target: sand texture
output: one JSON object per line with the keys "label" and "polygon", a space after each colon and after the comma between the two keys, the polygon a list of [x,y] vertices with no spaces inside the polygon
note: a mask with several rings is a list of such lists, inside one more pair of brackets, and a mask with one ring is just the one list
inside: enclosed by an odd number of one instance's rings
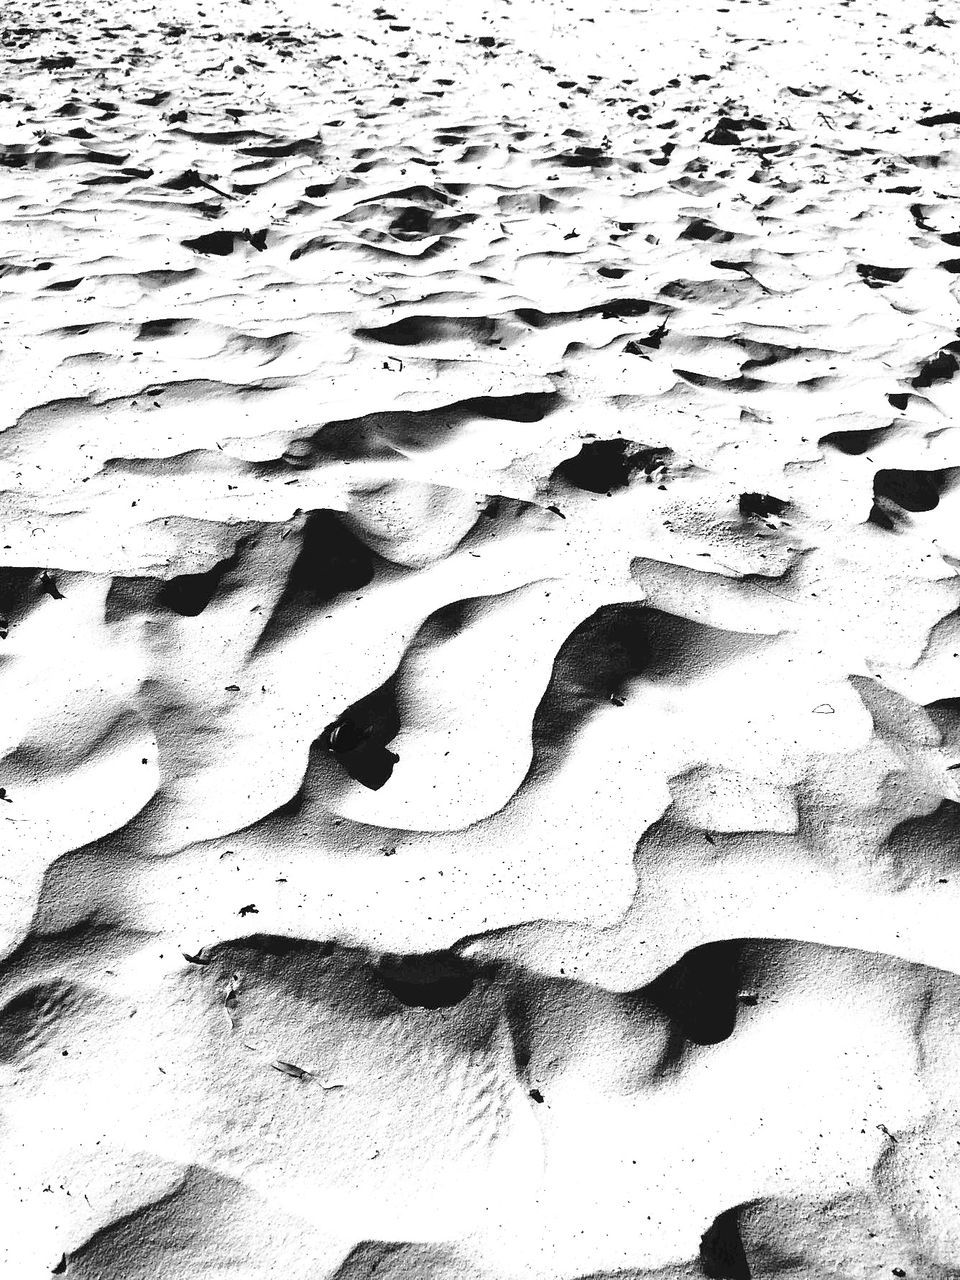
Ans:
{"label": "sand texture", "polygon": [[5,6],[0,53],[0,1265],[1,1280],[609,1280],[954,1279],[960,1272],[960,6],[901,0],[753,0],[620,6],[494,0],[488,8],[426,0],[381,4],[34,0]]}

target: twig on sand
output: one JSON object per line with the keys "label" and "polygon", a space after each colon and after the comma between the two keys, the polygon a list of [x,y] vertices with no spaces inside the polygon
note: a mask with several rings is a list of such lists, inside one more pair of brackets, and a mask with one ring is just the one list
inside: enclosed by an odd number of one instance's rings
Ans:
{"label": "twig on sand", "polygon": [[315,1081],[324,1091],[343,1089],[347,1087],[343,1082],[328,1082],[321,1080],[315,1072],[284,1060],[276,1059],[269,1064],[272,1068],[294,1079]]}

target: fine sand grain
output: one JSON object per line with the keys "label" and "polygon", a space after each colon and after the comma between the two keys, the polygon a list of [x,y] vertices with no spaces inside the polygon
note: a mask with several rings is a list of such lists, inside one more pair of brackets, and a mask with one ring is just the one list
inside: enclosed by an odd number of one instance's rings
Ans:
{"label": "fine sand grain", "polygon": [[486,8],[412,0],[381,6],[274,0],[35,2],[5,7],[0,74],[0,1267],[1,1280],[548,1280],[613,1279],[948,1280],[960,1273],[960,402],[960,10],[897,0],[740,0],[619,6],[496,0]]}

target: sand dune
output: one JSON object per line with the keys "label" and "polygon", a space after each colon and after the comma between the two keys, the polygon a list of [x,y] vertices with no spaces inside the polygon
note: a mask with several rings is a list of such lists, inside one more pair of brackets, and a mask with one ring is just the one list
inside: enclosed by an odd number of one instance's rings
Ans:
{"label": "sand dune", "polygon": [[520,1280],[949,1277],[960,1268],[957,1069],[960,762],[960,404],[958,19],[948,8],[771,3],[600,8],[505,0],[480,11],[415,0],[391,7],[252,0],[60,7],[39,0],[6,12],[0,71],[0,1012],[0,1275],[30,1276]]}

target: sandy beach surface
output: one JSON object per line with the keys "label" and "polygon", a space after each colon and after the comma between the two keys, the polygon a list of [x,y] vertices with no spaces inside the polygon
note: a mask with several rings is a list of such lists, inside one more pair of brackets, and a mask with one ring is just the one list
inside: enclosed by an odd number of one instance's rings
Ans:
{"label": "sandy beach surface", "polygon": [[0,88],[0,1277],[112,1280],[576,1280],[591,1277],[951,1280],[960,1270],[960,119],[958,6],[833,0],[623,5],[371,3],[37,1],[3,8]]}

